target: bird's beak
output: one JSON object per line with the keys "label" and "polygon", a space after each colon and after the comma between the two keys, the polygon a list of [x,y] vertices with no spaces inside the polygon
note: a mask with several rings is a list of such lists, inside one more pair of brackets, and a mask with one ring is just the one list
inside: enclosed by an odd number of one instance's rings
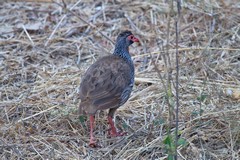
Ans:
{"label": "bird's beak", "polygon": [[132,40],[134,42],[139,42],[139,39],[135,37],[133,37]]}

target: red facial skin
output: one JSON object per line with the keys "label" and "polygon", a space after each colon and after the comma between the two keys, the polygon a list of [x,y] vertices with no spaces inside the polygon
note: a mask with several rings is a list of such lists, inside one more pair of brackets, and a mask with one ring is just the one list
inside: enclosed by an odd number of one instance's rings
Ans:
{"label": "red facial skin", "polygon": [[134,42],[139,42],[139,39],[135,37],[133,36],[135,35],[130,35],[129,34],[128,39]]}

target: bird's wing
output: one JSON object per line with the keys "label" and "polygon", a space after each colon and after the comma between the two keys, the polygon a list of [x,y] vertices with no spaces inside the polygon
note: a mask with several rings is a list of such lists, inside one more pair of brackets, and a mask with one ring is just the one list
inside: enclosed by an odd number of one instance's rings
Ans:
{"label": "bird's wing", "polygon": [[116,56],[111,55],[111,56],[104,57],[95,62],[92,66],[88,69],[83,77],[80,87],[80,97],[82,101],[87,100],[91,104],[98,109],[104,109],[118,107],[124,102],[128,99],[130,94],[126,96],[122,94],[127,90],[129,90],[129,86],[131,82],[131,70],[129,65],[122,59]]}

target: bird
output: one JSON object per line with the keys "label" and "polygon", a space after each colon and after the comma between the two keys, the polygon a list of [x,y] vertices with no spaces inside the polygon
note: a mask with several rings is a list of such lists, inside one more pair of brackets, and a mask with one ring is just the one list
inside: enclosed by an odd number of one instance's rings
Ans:
{"label": "bird", "polygon": [[129,52],[129,46],[135,42],[139,42],[139,39],[134,36],[131,31],[127,30],[120,33],[116,39],[115,48],[113,54],[103,57],[99,59],[89,67],[83,75],[82,78],[79,89],[79,96],[81,101],[79,105],[79,115],[85,115],[90,116],[90,139],[89,146],[93,148],[97,146],[94,135],[93,135],[95,116],[94,116],[98,110],[104,110],[109,109],[108,116],[108,120],[110,127],[110,132],[109,132],[112,137],[122,136],[125,134],[118,132],[114,124],[113,117],[116,110],[121,106],[129,99],[134,83],[134,65],[133,61]]}

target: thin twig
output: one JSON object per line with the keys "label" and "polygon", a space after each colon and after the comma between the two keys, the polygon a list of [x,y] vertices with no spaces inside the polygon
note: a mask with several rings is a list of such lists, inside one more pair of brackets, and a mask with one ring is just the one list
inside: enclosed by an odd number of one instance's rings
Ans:
{"label": "thin twig", "polygon": [[24,25],[22,25],[22,27],[23,29],[30,41],[32,46],[35,46],[33,41],[26,29]]}
{"label": "thin twig", "polygon": [[44,113],[49,111],[53,109],[59,107],[57,105],[55,106],[53,106],[47,109],[37,113],[28,117],[21,119],[17,121],[18,123],[24,121],[28,120],[29,119]]}
{"label": "thin twig", "polygon": [[[108,40],[113,44],[115,44],[109,37],[102,33],[99,29],[100,28],[95,25],[89,22],[88,22],[72,11],[72,9],[68,9],[67,6],[65,9],[73,15],[77,17],[78,19],[91,26],[92,27],[105,38]],[[60,4],[60,3],[55,2],[56,4],[64,8],[65,6]]]}
{"label": "thin twig", "polygon": [[178,146],[178,136],[179,114],[179,50],[178,52],[179,45],[178,47],[179,39],[179,24],[181,16],[181,11],[180,13],[181,7],[181,1],[179,0],[177,0],[177,5],[178,13],[177,18],[175,22],[176,38],[176,122],[175,139],[175,156],[174,154],[175,160],[179,159],[178,158],[177,150]]}
{"label": "thin twig", "polygon": [[[44,46],[47,46],[49,42],[52,38],[54,35],[56,31],[59,27],[64,19],[65,19],[67,15],[66,14],[64,15],[63,16],[56,26],[55,27],[53,31],[47,40]],[[67,9],[70,11],[76,7],[81,1],[82,0],[77,1],[70,9]],[[62,5],[63,7],[66,5]],[[55,2],[55,3],[59,4],[56,2]]]}

